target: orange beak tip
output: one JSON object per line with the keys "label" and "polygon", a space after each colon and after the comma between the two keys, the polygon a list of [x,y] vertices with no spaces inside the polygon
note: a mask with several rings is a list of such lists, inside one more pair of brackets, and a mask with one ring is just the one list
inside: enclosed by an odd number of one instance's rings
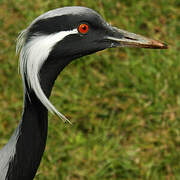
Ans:
{"label": "orange beak tip", "polygon": [[168,49],[168,45],[164,43],[163,44],[163,49]]}

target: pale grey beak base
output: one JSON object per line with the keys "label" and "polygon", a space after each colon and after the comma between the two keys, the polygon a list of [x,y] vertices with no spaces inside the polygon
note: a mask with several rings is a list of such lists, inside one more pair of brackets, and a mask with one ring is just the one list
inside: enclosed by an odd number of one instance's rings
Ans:
{"label": "pale grey beak base", "polygon": [[[147,38],[143,36],[132,33],[113,27],[113,32],[114,32],[112,36],[108,36],[107,39],[112,41],[112,44],[114,41],[114,46],[127,47],[147,48],[154,49],[166,49],[169,47],[166,44],[159,41]],[[112,46],[113,48],[113,45]]]}

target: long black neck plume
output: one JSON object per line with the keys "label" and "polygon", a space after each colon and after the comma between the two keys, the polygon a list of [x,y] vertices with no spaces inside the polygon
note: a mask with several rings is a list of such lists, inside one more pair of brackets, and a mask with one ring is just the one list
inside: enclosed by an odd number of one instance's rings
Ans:
{"label": "long black neck plume", "polygon": [[[24,109],[23,113],[22,120],[19,127],[19,137],[16,146],[16,152],[14,157],[10,162],[8,171],[6,179],[9,180],[32,180],[36,173],[38,168],[45,148],[47,136],[48,126],[48,111],[36,96],[33,90],[27,88],[28,92],[25,93]],[[53,56],[50,56],[45,62],[43,66],[40,71],[40,81],[42,89],[47,97],[49,98],[53,86],[56,79],[59,74],[63,69],[70,61],[63,60],[54,60]]]}

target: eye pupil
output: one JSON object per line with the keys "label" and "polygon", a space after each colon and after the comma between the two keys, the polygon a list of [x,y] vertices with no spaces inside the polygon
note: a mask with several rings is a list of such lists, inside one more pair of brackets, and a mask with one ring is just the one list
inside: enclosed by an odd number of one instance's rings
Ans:
{"label": "eye pupil", "polygon": [[80,26],[79,24],[78,31],[82,34],[86,34],[88,32],[89,28],[90,27],[86,24],[81,24]]}

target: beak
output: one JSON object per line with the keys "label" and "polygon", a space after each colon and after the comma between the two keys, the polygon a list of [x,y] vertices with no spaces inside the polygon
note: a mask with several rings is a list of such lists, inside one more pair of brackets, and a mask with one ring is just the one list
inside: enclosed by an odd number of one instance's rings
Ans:
{"label": "beak", "polygon": [[119,29],[115,27],[112,27],[113,33],[111,33],[111,35],[107,37],[106,38],[112,42],[112,47],[119,47],[117,46],[124,47],[132,47],[143,48],[160,49],[167,49],[168,47],[167,45],[159,41],[147,38],[143,36],[128,32],[124,30]]}

